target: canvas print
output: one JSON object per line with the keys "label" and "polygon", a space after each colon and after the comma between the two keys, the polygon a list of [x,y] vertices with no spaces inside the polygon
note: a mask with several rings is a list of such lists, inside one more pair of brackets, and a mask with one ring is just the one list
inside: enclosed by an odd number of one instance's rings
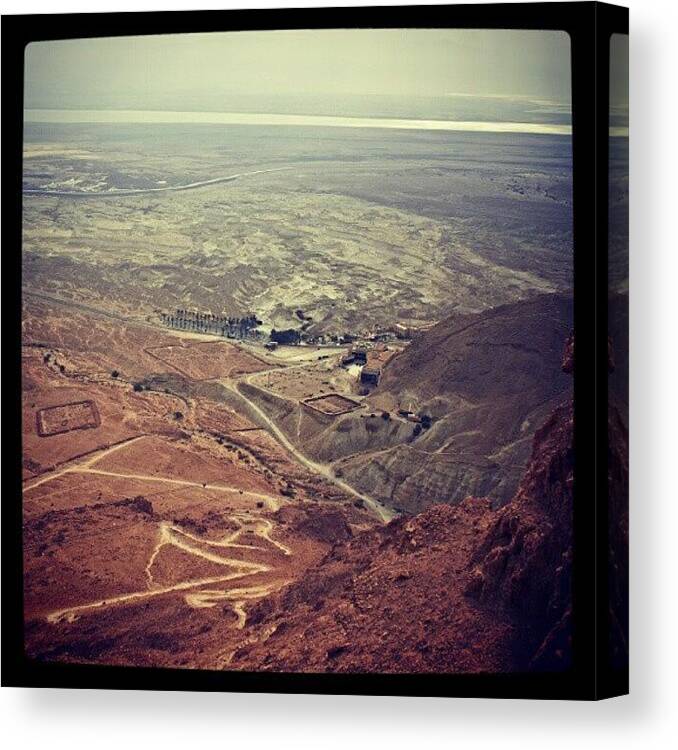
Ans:
{"label": "canvas print", "polygon": [[29,659],[42,662],[258,672],[503,674],[569,670],[572,663],[571,601],[573,470],[573,234],[570,39],[563,31],[354,29],[205,33],[32,42],[25,51],[22,279],[24,646]]}

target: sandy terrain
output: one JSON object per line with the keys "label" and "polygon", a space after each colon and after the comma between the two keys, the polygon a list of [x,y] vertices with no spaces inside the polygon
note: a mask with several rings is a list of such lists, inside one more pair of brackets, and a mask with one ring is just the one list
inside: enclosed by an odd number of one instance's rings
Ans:
{"label": "sandy terrain", "polygon": [[[150,341],[160,339],[169,352],[198,350],[200,357],[187,359],[188,383],[197,385],[213,365],[222,375],[225,363],[233,369],[257,360],[226,342],[194,343],[133,325],[119,329],[116,321],[75,311],[68,327],[64,306],[41,303],[26,306],[23,357],[25,608],[28,652],[38,658],[220,668],[249,636],[242,635],[251,606],[296,578],[326,552],[333,537],[318,540],[314,524],[327,508],[339,516],[341,529],[361,529],[376,524],[375,517],[324,475],[300,463],[260,426],[225,404],[210,399],[135,388],[138,381],[156,372],[161,361],[146,354]],[[106,371],[119,362],[133,363],[134,383],[121,370]],[[296,508],[293,523],[278,515],[288,506]]]}
{"label": "sandy terrain", "polygon": [[165,133],[164,143],[139,128],[121,129],[114,146],[85,129],[70,125],[56,144],[30,142],[24,185],[89,190],[103,183],[111,190],[150,189],[211,180],[221,174],[274,169],[240,181],[208,185],[193,191],[76,199],[28,195],[24,213],[24,283],[33,290],[100,307],[137,319],[181,306],[233,316],[254,310],[268,326],[283,328],[300,323],[295,311],[302,308],[312,332],[340,333],[377,324],[423,325],[453,310],[473,311],[568,285],[571,242],[571,203],[567,141],[508,137],[435,135],[426,140],[401,133],[361,135],[338,133],[333,141],[310,139],[311,131],[294,132],[282,141],[252,138],[244,131],[229,134],[234,144],[225,151],[217,133],[203,129]]}
{"label": "sandy terrain", "polygon": [[[27,653],[35,659],[216,669],[272,665],[267,642],[285,635],[285,624],[268,616],[296,585],[310,611],[298,610],[290,638],[307,637],[307,617],[320,617],[319,631],[349,610],[331,611],[344,598],[345,580],[318,570],[343,543],[357,583],[380,597],[382,587],[394,585],[379,560],[395,561],[408,574],[398,547],[381,548],[383,524],[396,514],[496,488],[495,478],[518,482],[535,427],[558,390],[541,393],[535,362],[557,360],[568,316],[548,336],[548,357],[530,350],[546,329],[540,316],[509,316],[505,326],[451,340],[439,323],[493,312],[500,304],[530,304],[543,293],[569,289],[571,278],[571,184],[569,139],[519,135],[364,133],[293,129],[277,140],[266,130],[165,127],[161,140],[153,128],[96,129],[75,125],[55,127],[53,134],[29,124],[26,131],[25,191],[119,191],[113,196],[25,195],[23,222],[22,414],[25,626]],[[279,347],[276,351],[162,327],[161,314],[180,308],[226,316],[258,315],[263,330],[301,328],[325,343],[369,337],[379,330],[429,329],[433,344],[399,342],[368,354],[368,364],[385,369],[381,385],[366,396],[357,367],[339,366],[348,346]],[[449,609],[444,569],[435,564],[435,600]],[[468,564],[451,522],[448,542],[455,567]],[[506,399],[492,390],[497,364],[505,364]],[[425,428],[397,412],[411,406],[428,417]],[[421,586],[412,584],[412,607],[425,606]],[[248,172],[247,180],[214,183],[217,176]],[[172,191],[167,186],[197,184],[196,190]],[[529,409],[522,408],[526,392],[533,394]],[[477,535],[469,517],[468,540]],[[413,570],[425,577],[428,563]]]}
{"label": "sandy terrain", "polygon": [[269,368],[268,364],[236,346],[228,343],[215,341],[184,344],[180,346],[172,346],[149,348],[147,352],[164,364],[193,380],[204,380],[230,377],[243,374],[250,373]]}
{"label": "sandy terrain", "polygon": [[247,378],[248,382],[284,398],[299,401],[335,392],[343,393],[347,396],[352,396],[359,390],[356,376],[345,369],[338,366],[341,356],[333,353],[324,355],[327,359],[264,373]]}

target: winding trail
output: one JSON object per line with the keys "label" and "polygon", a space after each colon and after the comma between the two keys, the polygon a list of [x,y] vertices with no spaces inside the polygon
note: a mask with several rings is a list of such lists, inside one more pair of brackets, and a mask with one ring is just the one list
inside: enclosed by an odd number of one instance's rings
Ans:
{"label": "winding trail", "polygon": [[168,483],[172,485],[194,487],[202,489],[221,491],[231,493],[237,493],[258,500],[262,500],[266,502],[271,510],[277,510],[280,505],[280,500],[274,496],[245,490],[237,487],[218,484],[201,483],[197,482],[150,475],[124,473],[83,467],[72,467],[63,473],[75,473],[92,474],[150,482]]}
{"label": "winding trail", "polygon": [[84,462],[76,463],[72,461],[67,461],[63,467],[44,474],[37,480],[31,484],[24,486],[24,492],[28,491],[32,489],[66,474],[76,472],[86,472],[94,463],[116,451],[128,446],[148,436],[144,434],[125,440],[119,442],[100,450],[93,451]]}
{"label": "winding trail", "polygon": [[316,462],[306,456],[289,440],[285,434],[275,423],[258,405],[239,390],[236,384],[223,380],[222,385],[246,403],[251,409],[264,423],[279,443],[305,467],[322,476],[343,490],[361,500],[384,522],[390,521],[396,514],[370,497],[359,492],[350,485],[334,475],[330,466]]}
{"label": "winding trail", "polygon": [[[245,549],[262,551],[261,547],[239,543],[238,540],[243,533],[250,532],[274,546],[285,555],[291,555],[292,551],[285,545],[271,538],[272,522],[267,519],[237,514],[228,517],[239,526],[234,532],[219,540],[202,539],[168,522],[160,522],[157,540],[144,570],[147,580],[147,589],[106,598],[54,611],[47,615],[46,619],[50,624],[73,623],[83,614],[91,611],[177,592],[189,592],[184,597],[187,605],[193,608],[215,607],[220,601],[229,601],[237,618],[236,627],[241,630],[247,621],[244,606],[246,601],[260,598],[281,587],[285,582],[278,582],[234,589],[204,589],[192,591],[206,585],[224,584],[229,581],[272,571],[272,566],[262,562],[254,562],[222,556],[203,547]],[[188,580],[165,586],[158,586],[153,579],[152,567],[164,546],[172,546],[209,562],[231,568],[232,572],[223,575]]]}
{"label": "winding trail", "polygon": [[51,624],[56,624],[64,622],[71,623],[75,622],[80,615],[90,610],[94,610],[137,600],[142,600],[155,597],[174,592],[185,591],[204,585],[222,583],[239,578],[253,573],[234,572],[228,575],[185,581],[170,586],[162,587],[115,596],[85,604],[55,611],[46,616],[46,620]]}
{"label": "winding trail", "polygon": [[246,623],[245,603],[249,600],[262,598],[269,595],[285,584],[271,584],[244,588],[236,588],[228,590],[216,590],[204,589],[185,596],[186,604],[196,609],[212,607],[224,600],[231,602],[231,608],[237,617],[236,628],[242,630]]}
{"label": "winding trail", "polygon": [[90,474],[148,482],[164,483],[176,486],[194,487],[207,490],[234,493],[265,502],[270,509],[274,511],[279,510],[282,500],[275,496],[243,489],[238,487],[220,484],[201,483],[192,481],[159,476],[108,471],[94,468],[95,464],[107,456],[148,436],[140,435],[91,454],[86,461],[79,463],[69,463],[64,467],[44,475],[31,484],[24,485],[24,493],[67,474]]}

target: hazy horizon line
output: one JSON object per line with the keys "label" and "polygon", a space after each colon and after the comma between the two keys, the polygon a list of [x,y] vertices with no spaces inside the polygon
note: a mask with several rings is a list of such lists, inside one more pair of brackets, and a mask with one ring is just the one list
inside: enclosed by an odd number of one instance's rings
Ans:
{"label": "hazy horizon line", "polygon": [[139,110],[117,109],[41,108],[29,108],[24,110],[24,122],[63,124],[91,123],[112,124],[196,124],[301,126],[419,130],[458,132],[518,133],[552,135],[571,135],[571,124],[538,123],[490,120],[453,120],[409,117],[401,118],[374,116],[353,117],[349,116],[275,113],[225,112],[190,110]]}

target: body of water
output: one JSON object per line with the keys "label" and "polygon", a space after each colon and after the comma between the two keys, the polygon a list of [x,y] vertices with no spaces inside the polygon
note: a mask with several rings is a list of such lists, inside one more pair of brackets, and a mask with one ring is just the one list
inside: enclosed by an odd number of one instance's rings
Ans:
{"label": "body of water", "polygon": [[166,124],[248,125],[347,128],[362,128],[460,132],[543,134],[550,135],[571,135],[570,124],[499,121],[387,118],[383,117],[345,117],[318,115],[311,115],[217,112],[120,110],[89,110],[27,109],[24,113],[25,122],[61,124],[76,123]]}

